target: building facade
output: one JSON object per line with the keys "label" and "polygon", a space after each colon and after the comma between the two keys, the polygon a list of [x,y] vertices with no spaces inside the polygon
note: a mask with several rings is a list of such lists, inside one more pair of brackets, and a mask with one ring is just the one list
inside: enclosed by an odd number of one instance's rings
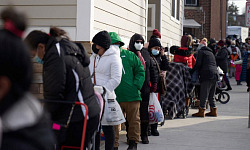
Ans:
{"label": "building facade", "polygon": [[216,40],[225,39],[226,35],[227,17],[227,0],[184,0],[185,6],[185,13],[184,15],[185,19],[192,19],[196,21],[200,26],[198,27],[194,27],[190,26],[186,28],[184,23],[184,32],[191,34],[199,39],[201,39],[205,37],[209,39],[213,38]]}
{"label": "building facade", "polygon": [[[0,0],[0,12],[5,6],[12,5],[17,9],[26,13],[29,19],[27,33],[35,29],[49,32],[49,28],[52,26],[56,26],[65,30],[68,34],[71,40],[81,42],[89,53],[91,53],[91,42],[94,35],[102,30],[106,30],[109,32],[117,32],[125,44],[125,48],[129,45],[129,41],[133,34],[136,33],[140,34],[148,41],[154,28],[156,28],[161,32],[162,38],[162,46],[180,45],[180,41],[183,31],[183,15],[184,5],[183,0],[107,0],[30,0]],[[43,93],[42,78],[42,66],[34,62],[34,83],[31,88],[33,93],[37,94],[38,98],[42,98]],[[0,25],[2,25],[1,21]]]}

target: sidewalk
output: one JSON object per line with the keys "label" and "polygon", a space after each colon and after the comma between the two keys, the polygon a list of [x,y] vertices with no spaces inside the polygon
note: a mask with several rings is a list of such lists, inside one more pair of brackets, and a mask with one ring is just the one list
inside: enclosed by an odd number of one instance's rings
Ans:
{"label": "sidewalk", "polygon": [[[211,117],[199,118],[194,118],[190,115],[198,111],[195,109],[190,109],[189,115],[187,119],[182,119],[166,120],[164,127],[159,127],[160,136],[158,137],[149,136],[150,143],[145,145],[140,143],[138,145],[138,150],[201,150],[250,150],[250,128],[248,128],[249,96],[246,90],[245,82],[242,86],[237,86],[235,81],[232,77],[231,83],[233,90],[229,92],[231,97],[230,101],[226,104],[221,104],[217,101],[218,113],[218,117],[216,118]],[[120,143],[119,150],[126,150],[128,146],[126,143],[126,139],[125,132],[121,132],[120,137]],[[101,149],[104,150],[104,145]]]}

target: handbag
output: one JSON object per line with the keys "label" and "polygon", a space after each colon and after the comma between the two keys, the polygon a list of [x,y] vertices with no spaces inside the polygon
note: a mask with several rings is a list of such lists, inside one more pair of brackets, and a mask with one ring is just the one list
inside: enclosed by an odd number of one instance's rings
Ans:
{"label": "handbag", "polygon": [[154,57],[152,57],[154,60],[157,66],[159,73],[159,78],[160,82],[157,84],[159,84],[158,88],[159,86],[159,94],[163,95],[164,96],[165,96],[167,91],[166,80],[166,71],[163,71],[161,70],[157,61]]}
{"label": "handbag", "polygon": [[150,93],[149,104],[148,110],[149,116],[149,124],[153,124],[155,123],[162,122],[164,121],[164,117],[163,112],[157,97],[156,94],[157,93]]}
{"label": "handbag", "polygon": [[120,106],[116,100],[114,94],[115,93],[112,93],[106,89],[105,102],[104,112],[101,123],[103,124],[101,125],[118,125],[125,122],[126,121],[123,114]]}

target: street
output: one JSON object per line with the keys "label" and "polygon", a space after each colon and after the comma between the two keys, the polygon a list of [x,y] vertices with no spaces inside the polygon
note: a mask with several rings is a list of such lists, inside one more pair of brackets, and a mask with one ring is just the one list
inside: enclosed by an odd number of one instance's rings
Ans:
{"label": "street", "polygon": [[[197,112],[197,109],[190,109],[189,115],[187,119],[182,119],[166,120],[164,126],[158,128],[160,135],[159,137],[150,136],[149,138],[150,144],[138,144],[138,149],[141,150],[198,150],[202,149],[205,150],[250,150],[250,128],[248,128],[249,102],[249,95],[246,91],[246,82],[241,86],[237,86],[233,77],[230,80],[233,90],[229,92],[231,99],[227,104],[221,104],[218,102],[216,102],[218,109],[218,117],[213,117],[197,118],[191,117],[191,114]],[[120,135],[120,143],[119,150],[126,150],[128,146],[126,143],[126,139],[125,132],[121,130]],[[102,150],[104,150],[104,143],[102,146]],[[208,112],[208,109],[205,111]]]}

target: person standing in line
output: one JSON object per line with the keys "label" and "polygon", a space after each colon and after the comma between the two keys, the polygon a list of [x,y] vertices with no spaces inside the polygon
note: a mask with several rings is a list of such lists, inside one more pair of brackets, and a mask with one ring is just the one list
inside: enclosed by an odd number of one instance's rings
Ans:
{"label": "person standing in line", "polygon": [[[119,103],[124,114],[125,114],[128,127],[127,132],[129,144],[128,150],[136,150],[137,148],[137,143],[139,143],[140,131],[140,106],[141,98],[140,91],[143,85],[145,78],[145,71],[143,66],[141,63],[139,58],[132,52],[121,48],[124,44],[121,40],[117,33],[113,32],[110,32],[109,34],[111,38],[111,44],[120,48],[120,56],[122,60],[123,68],[122,77],[120,85],[115,89],[115,92],[117,96],[117,100]],[[115,137],[116,135],[114,150],[118,150],[119,144],[119,131],[118,126],[115,126]],[[138,49],[142,49],[143,47],[143,43],[140,43],[135,45]]]}
{"label": "person standing in line", "polygon": [[[196,62],[193,68],[190,72],[191,72],[191,75],[194,71],[198,70],[198,71],[200,78],[200,105],[198,113],[192,114],[193,117],[199,117],[212,116],[217,117],[217,108],[215,103],[214,94],[215,96],[216,83],[218,79],[216,62],[215,57],[212,50],[206,46],[203,46],[198,52],[198,54]],[[210,112],[205,114],[206,106],[206,100],[208,99],[210,107]]]}
{"label": "person standing in line", "polygon": [[227,87],[226,91],[232,90],[232,88],[229,81],[227,73],[228,67],[228,52],[227,48],[226,48],[223,40],[220,40],[217,44],[218,50],[216,54],[215,55],[217,66],[218,66],[222,69],[224,74],[223,78],[226,83]]}
{"label": "person standing in line", "polygon": [[158,75],[156,71],[156,66],[154,66],[154,64],[153,60],[150,55],[150,54],[147,49],[143,48],[141,48],[141,44],[144,44],[144,40],[142,36],[139,34],[135,34],[131,37],[129,45],[129,50],[135,53],[140,60],[145,70],[145,80],[143,84],[143,86],[141,90],[141,96],[142,100],[140,106],[140,110],[141,130],[141,139],[143,144],[148,144],[149,142],[148,137],[149,119],[148,108],[149,104],[149,100],[150,92],[156,92],[157,88]]}
{"label": "person standing in line", "polygon": [[[156,38],[152,38],[151,40],[150,38],[148,49],[149,53],[150,53],[155,65],[156,70],[154,71],[160,76],[161,71],[166,71],[168,67],[169,63],[167,58],[164,52],[164,49],[162,49],[161,42]],[[159,133],[157,129],[158,123],[154,123],[156,124],[151,124],[151,134],[154,136],[159,136]],[[160,89],[159,86],[161,81],[158,77],[157,86],[158,84],[156,92],[159,93],[160,100],[162,99],[163,95],[163,93],[160,93]]]}
{"label": "person standing in line", "polygon": [[[250,46],[248,46],[247,49],[249,51],[245,52],[245,53],[243,57],[242,70],[241,69],[240,81],[246,81],[247,83],[247,92],[249,92],[250,90]],[[249,39],[248,41],[250,41]]]}
{"label": "person standing in line", "polygon": [[[240,69],[242,68],[239,68],[239,64],[238,67],[236,67],[237,65],[233,62],[241,60],[241,53],[240,49],[236,46],[236,43],[234,39],[231,43],[231,46],[229,47],[228,48],[230,62],[229,75],[230,78],[234,76],[235,77],[236,68]],[[237,79],[235,80],[239,81]],[[237,83],[239,85],[238,81]]]}
{"label": "person standing in line", "polygon": [[[111,92],[112,96],[112,97],[116,98],[116,95],[114,90],[117,88],[121,81],[122,73],[122,63],[121,59],[118,54],[120,53],[120,50],[118,46],[110,46],[111,44],[111,40],[110,36],[107,31],[101,31],[95,35],[92,40],[93,43],[92,47],[93,53],[90,58],[90,63],[89,68],[92,75],[92,81],[95,85],[102,86],[106,89]],[[113,150],[114,148],[115,136],[114,130],[114,126],[112,125],[102,125],[103,133],[104,131],[105,141],[105,150]],[[96,149],[99,149],[98,145],[99,147],[100,140],[96,139]]]}
{"label": "person standing in line", "polygon": [[26,17],[22,13],[18,12],[12,7],[6,7],[1,13],[1,17],[3,21],[3,29],[0,29],[0,100],[0,149],[5,150],[52,150],[56,141],[55,136],[51,128],[49,116],[47,112],[45,112],[41,104],[29,91],[31,87],[32,79],[32,65],[29,54],[22,40],[22,37],[26,28]]}
{"label": "person standing in line", "polygon": [[[25,39],[25,41],[30,48],[33,56],[38,63],[43,64],[43,75],[44,97],[47,100],[55,101],[76,102],[74,101],[84,102],[88,107],[89,112],[88,117],[87,130],[85,143],[85,147],[87,146],[89,141],[96,130],[99,124],[100,107],[99,102],[94,92],[88,67],[89,63],[89,58],[82,45],[78,45],[70,41],[64,30],[56,27],[50,27],[50,35],[44,32],[36,30],[29,33]],[[78,105],[73,105],[58,103],[46,103],[45,108],[49,110],[53,122],[60,124],[66,124],[71,113],[72,115],[68,128],[63,128],[60,130],[54,130],[57,136],[57,140],[58,144],[57,149],[60,149],[61,145],[80,146],[81,144],[82,131],[85,109]]]}

